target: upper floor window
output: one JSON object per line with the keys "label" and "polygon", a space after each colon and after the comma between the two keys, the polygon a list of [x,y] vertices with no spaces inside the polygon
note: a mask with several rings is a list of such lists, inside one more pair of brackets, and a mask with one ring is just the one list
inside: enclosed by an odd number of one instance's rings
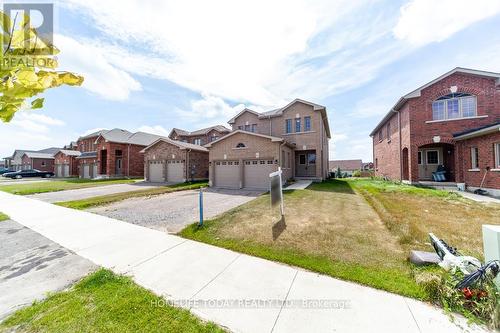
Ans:
{"label": "upper floor window", "polygon": [[292,131],[292,120],[290,119],[286,119],[286,133],[291,133]]}
{"label": "upper floor window", "polygon": [[379,141],[382,141],[383,139],[383,135],[382,128],[380,131],[379,129],[378,136]]}
{"label": "upper floor window", "polygon": [[202,143],[202,142],[201,138],[197,138],[194,140],[194,144],[199,145],[203,144]]}
{"label": "upper floor window", "polygon": [[238,126],[238,130],[242,130],[245,128],[242,126]]}
{"label": "upper floor window", "polygon": [[495,143],[494,146],[495,163],[495,167],[496,169],[500,169],[500,143]]}
{"label": "upper floor window", "polygon": [[311,117],[309,116],[305,117],[304,118],[304,131],[310,131],[311,129]]}
{"label": "upper floor window", "polygon": [[238,143],[236,146],[236,148],[245,148],[246,147],[244,143]]}
{"label": "upper floor window", "polygon": [[300,118],[296,118],[295,121],[295,132],[301,132],[301,120]]}
{"label": "upper floor window", "polygon": [[257,124],[252,124],[251,127],[251,132],[255,133],[257,130]]}
{"label": "upper floor window", "polygon": [[433,120],[444,120],[462,118],[473,117],[477,116],[476,97],[472,95],[464,93],[455,93],[447,95],[441,97],[432,103]]}
{"label": "upper floor window", "polygon": [[244,130],[246,131],[250,131],[251,128],[250,125],[245,125]]}
{"label": "upper floor window", "polygon": [[390,140],[391,138],[391,126],[390,121],[387,125],[387,129],[386,127],[387,133],[387,139]]}
{"label": "upper floor window", "polygon": [[212,142],[218,139],[218,137],[214,135],[210,137],[210,141]]}

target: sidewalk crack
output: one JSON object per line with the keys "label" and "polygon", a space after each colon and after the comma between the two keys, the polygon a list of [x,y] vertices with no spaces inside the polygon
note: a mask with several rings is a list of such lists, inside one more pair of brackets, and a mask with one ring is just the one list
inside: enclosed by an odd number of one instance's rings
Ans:
{"label": "sidewalk crack", "polygon": [[161,251],[158,253],[149,258],[143,260],[131,266],[125,273],[126,274],[130,273],[132,269],[133,269],[155,258],[169,251],[178,246],[183,244],[189,240],[187,239],[166,249]]}
{"label": "sidewalk crack", "polygon": [[276,318],[272,328],[270,332],[272,333],[274,331],[275,327],[283,309],[284,305],[285,305],[292,287],[296,278],[297,274],[298,274],[298,270],[297,269],[290,285],[286,295],[281,306],[278,314]]}
{"label": "sidewalk crack", "polygon": [[404,299],[404,301],[414,321],[417,327],[418,331],[419,332],[421,333],[422,332],[416,319],[406,299]]}

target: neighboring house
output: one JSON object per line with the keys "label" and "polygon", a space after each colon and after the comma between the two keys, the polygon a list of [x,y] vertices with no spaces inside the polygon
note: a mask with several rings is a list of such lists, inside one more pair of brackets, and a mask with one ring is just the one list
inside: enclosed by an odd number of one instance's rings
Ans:
{"label": "neighboring house", "polygon": [[12,157],[10,156],[3,158],[4,162],[4,167],[9,169],[13,169],[12,164]]}
{"label": "neighboring house", "polygon": [[78,170],[78,161],[77,159],[82,153],[76,150],[71,150],[63,149],[54,155],[54,170],[56,177],[76,177],[79,175]]}
{"label": "neighboring house", "polygon": [[214,141],[222,137],[231,131],[225,127],[221,125],[218,125],[210,127],[190,132],[181,129],[173,128],[168,137],[173,140],[199,145],[201,146]]}
{"label": "neighboring house", "polygon": [[144,157],[140,151],[162,136],[141,132],[132,133],[122,129],[113,129],[111,130],[102,130],[79,138],[77,145],[81,155],[77,157],[79,164],[79,173],[82,178],[111,177],[140,177],[144,176]]}
{"label": "neighboring house", "polygon": [[363,163],[362,170],[365,171],[372,171],[374,169],[374,165],[373,162],[365,162],[367,163]]}
{"label": "neighboring house", "polygon": [[233,131],[227,135],[206,145],[209,150],[209,181],[211,186],[229,188],[244,188],[267,189],[269,185],[269,173],[277,170],[279,166],[283,169],[283,181],[293,178],[305,178],[319,181],[328,177],[328,141],[330,137],[330,131],[325,107],[320,105],[302,100],[296,99],[284,107],[267,112],[259,113],[249,109],[244,109],[229,121]]}
{"label": "neighboring house", "polygon": [[70,141],[70,144],[64,146],[63,149],[66,150],[78,150],[78,145],[76,141],[72,141],[71,143]]}
{"label": "neighboring house", "polygon": [[[8,158],[5,159],[8,160],[9,169],[16,171],[24,169],[29,169],[31,164],[27,162],[24,165],[22,159],[24,154],[27,152],[34,153],[44,153],[49,154],[53,156],[60,148],[53,147],[40,150],[15,150],[12,156]],[[50,171],[54,171],[52,170],[47,170]]]}
{"label": "neighboring house", "polygon": [[445,170],[446,181],[465,183],[471,187],[478,187],[487,166],[491,169],[485,180],[485,187],[500,189],[500,173],[498,165],[498,133],[494,133],[500,118],[500,73],[496,73],[462,68],[456,68],[400,98],[394,106],[370,134],[373,139],[373,150],[376,175],[413,183],[433,180],[433,174],[439,168]]}
{"label": "neighboring house", "polygon": [[157,182],[171,182],[176,183],[188,181],[208,179],[208,162],[209,158],[208,149],[201,146],[180,141],[172,140],[168,138],[159,138],[141,151],[144,155],[144,173],[146,181]]}
{"label": "neighboring house", "polygon": [[331,172],[335,172],[340,168],[341,171],[349,176],[352,176],[353,172],[356,171],[361,171],[362,167],[363,167],[363,163],[361,159],[357,159],[359,160],[335,160],[329,161],[329,171]]}
{"label": "neighboring house", "polygon": [[21,156],[22,164],[22,169],[25,170],[32,169],[36,169],[41,171],[45,171],[54,172],[54,155],[50,153],[30,152],[26,152]]}

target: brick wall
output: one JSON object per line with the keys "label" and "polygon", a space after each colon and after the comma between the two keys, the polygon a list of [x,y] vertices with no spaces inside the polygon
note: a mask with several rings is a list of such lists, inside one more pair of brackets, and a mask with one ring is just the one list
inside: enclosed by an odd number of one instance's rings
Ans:
{"label": "brick wall", "polygon": [[54,160],[52,159],[42,159],[34,158],[32,159],[25,155],[23,155],[22,160],[22,164],[26,170],[26,168],[36,169],[42,171],[54,172]]}
{"label": "brick wall", "polygon": [[[156,160],[181,160],[185,162],[184,167],[184,174],[186,179],[199,180],[208,179],[209,159],[209,153],[190,150],[182,149],[175,145],[162,141],[161,141],[148,149],[144,154],[144,170],[145,178],[149,180],[149,169],[148,167],[149,161]],[[194,174],[190,172],[194,170]]]}
{"label": "brick wall", "polygon": [[[468,186],[479,187],[485,173],[486,167],[490,167],[491,169],[486,176],[483,187],[490,188],[500,189],[500,171],[496,171],[498,166],[495,166],[494,143],[500,143],[500,131],[492,134],[486,135],[457,142],[457,147],[461,152],[462,157],[459,161],[461,173],[460,182],[465,182]],[[477,147],[479,154],[479,171],[472,171],[471,148]]]}
{"label": "brick wall", "polygon": [[182,141],[190,143],[195,144],[196,139],[200,139],[201,141],[201,145],[204,145],[215,140],[213,137],[220,138],[227,134],[226,132],[221,132],[217,130],[213,129],[205,134],[195,135],[187,135],[189,136],[178,135],[174,134],[171,138],[171,139],[179,141]]}
{"label": "brick wall", "polygon": [[53,157],[55,157],[54,164],[56,165],[61,164],[65,165],[69,165],[70,176],[78,176],[79,174],[78,161],[75,157],[76,156],[69,156],[61,152],[59,152]]}
{"label": "brick wall", "polygon": [[79,139],[77,142],[77,146],[76,150],[80,151],[81,152],[90,152],[95,151],[97,146],[95,143],[95,142],[98,137],[96,136],[92,137],[83,139]]}
{"label": "brick wall", "polygon": [[[102,174],[102,151],[106,149],[106,170],[105,175],[112,177],[117,176],[144,177],[144,156],[140,151],[145,148],[145,146],[135,145],[131,145],[123,143],[107,142],[102,138],[100,138],[97,144],[97,157],[99,165],[98,170],[99,174]],[[117,158],[121,158],[122,161],[121,174],[117,174],[116,163]],[[121,150],[121,157],[117,153]]]}

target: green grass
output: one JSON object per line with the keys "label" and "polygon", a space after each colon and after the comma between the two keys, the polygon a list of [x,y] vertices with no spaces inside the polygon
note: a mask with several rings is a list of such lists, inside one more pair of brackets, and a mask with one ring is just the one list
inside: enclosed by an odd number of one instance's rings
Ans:
{"label": "green grass", "polygon": [[186,190],[197,189],[208,185],[207,181],[201,182],[190,182],[166,186],[163,186],[151,189],[133,191],[129,192],[100,196],[79,200],[54,203],[64,207],[82,210],[98,206],[109,204],[131,198],[158,195],[173,192]]}
{"label": "green grass", "polygon": [[50,295],[44,300],[16,312],[0,324],[0,331],[33,332],[225,332],[215,324],[201,321],[187,310],[170,306],[161,298],[134,283],[130,278],[116,275],[109,270],[101,269],[82,280],[69,290]]}
{"label": "green grass", "polygon": [[10,219],[9,218],[9,216],[1,212],[0,213],[0,222],[6,220]]}
{"label": "green grass", "polygon": [[68,179],[64,180],[51,180],[43,182],[23,183],[0,186],[0,191],[21,195],[29,195],[33,194],[50,192],[93,187],[98,186],[118,184],[134,183],[138,179],[102,179],[98,180],[82,179]]}

